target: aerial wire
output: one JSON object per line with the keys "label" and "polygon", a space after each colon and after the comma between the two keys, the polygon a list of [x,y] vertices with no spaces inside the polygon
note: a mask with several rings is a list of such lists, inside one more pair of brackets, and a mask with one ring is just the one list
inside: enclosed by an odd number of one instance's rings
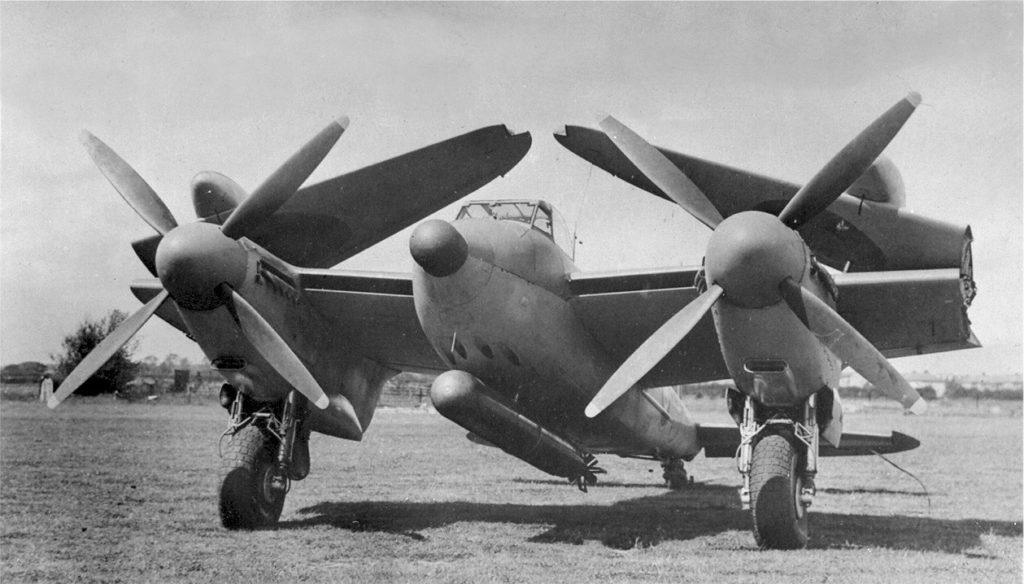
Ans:
{"label": "aerial wire", "polygon": [[581,197],[577,212],[577,216],[574,221],[572,237],[572,245],[573,247],[572,254],[575,260],[575,250],[578,239],[577,235],[579,223],[585,206],[587,195],[589,191],[589,186],[594,167],[591,163],[588,168],[588,176]]}
{"label": "aerial wire", "polygon": [[928,508],[928,515],[931,516],[931,499],[927,489],[923,482],[916,476],[914,474],[903,468],[888,458],[877,451],[872,449],[871,452],[898,470],[909,476],[917,482],[921,487],[927,500]]}

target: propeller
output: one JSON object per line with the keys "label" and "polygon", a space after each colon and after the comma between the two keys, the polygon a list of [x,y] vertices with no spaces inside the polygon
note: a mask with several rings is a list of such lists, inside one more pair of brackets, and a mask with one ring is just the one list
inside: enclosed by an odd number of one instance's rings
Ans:
{"label": "propeller", "polygon": [[892,399],[899,402],[908,410],[916,414],[922,414],[926,408],[926,402],[871,343],[826,303],[788,277],[780,285],[783,291],[783,297],[794,313],[798,315],[810,331],[816,335],[826,347],[876,387]]}
{"label": "propeller", "polygon": [[652,182],[675,202],[694,217],[713,230],[722,222],[723,217],[700,189],[676,166],[672,163],[658,150],[612,116],[608,116],[598,124],[616,145]]}
{"label": "propeller", "polygon": [[149,184],[129,165],[108,146],[88,131],[83,130],[80,135],[80,139],[92,159],[101,172],[127,203],[135,210],[137,214],[160,234],[165,235],[178,226],[170,211]]}
{"label": "propeller", "polygon": [[[349,118],[343,117],[332,122],[285,162],[236,208],[221,228],[204,222],[180,226],[157,194],[136,171],[103,142],[87,131],[82,132],[81,141],[99,169],[130,206],[162,236],[155,255],[155,266],[164,290],[126,320],[90,353],[65,380],[48,403],[50,408],[56,407],[87,380],[130,340],[153,314],[171,297],[179,307],[195,310],[208,310],[223,304],[228,306],[244,336],[279,374],[317,407],[325,409],[331,400],[280,335],[231,285],[241,280],[246,272],[246,255],[234,241],[257,231],[273,213],[288,201],[322,161],[349,125]],[[334,401],[351,426],[361,433],[362,427],[350,402],[339,394]]]}
{"label": "propeller", "polygon": [[90,378],[128,342],[149,319],[169,298],[169,293],[165,289],[148,302],[139,310],[122,322],[120,326],[102,340],[79,364],[65,379],[60,385],[57,390],[48,400],[47,404],[50,409],[55,408]]}
{"label": "propeller", "polygon": [[272,174],[232,213],[222,227],[222,232],[228,237],[236,239],[254,232],[299,189],[330,151],[349,125],[349,118],[342,117],[330,124],[293,155]]}
{"label": "propeller", "polygon": [[[246,338],[279,374],[318,408],[325,409],[329,403],[329,399],[321,387],[285,341],[261,315],[237,292],[224,285],[222,292],[229,300],[228,305],[231,309],[236,322]],[[362,430],[351,404],[347,399],[342,399],[361,434]]]}
{"label": "propeller", "polygon": [[[763,306],[766,299],[782,299],[807,327],[847,364],[913,413],[922,413],[926,403],[878,350],[827,304],[792,279],[793,253],[803,253],[803,244],[794,248],[778,222],[763,220],[769,216],[756,212],[742,212],[724,220],[705,194],[674,164],[653,146],[610,116],[600,123],[615,145],[650,181],[695,218],[715,230],[705,257],[710,285],[706,291],[673,316],[638,347],[606,382],[587,406],[585,413],[590,418],[597,416],[631,388],[681,342],[722,296],[738,304],[752,303],[751,308]],[[869,125],[839,152],[795,194],[777,218],[782,224],[794,230],[816,216],[838,198],[875,160],[899,131],[921,101],[920,94],[910,93]],[[731,249],[713,249],[711,245],[728,245]],[[751,259],[759,264],[757,269],[751,269]],[[736,258],[752,251],[758,255]],[[729,287],[735,287],[733,297],[729,297]],[[778,257],[761,258],[767,252]],[[724,274],[715,273],[720,266]]]}
{"label": "propeller", "polygon": [[606,383],[604,387],[586,407],[585,413],[588,417],[593,418],[613,403],[631,388],[684,338],[695,327],[705,314],[724,292],[719,285],[711,285],[709,289],[674,315],[649,337],[644,342],[619,368]]}
{"label": "propeller", "polygon": [[825,209],[853,184],[871,165],[904,125],[921,101],[921,96],[915,91],[898,102],[866,128],[837,154],[796,193],[779,215],[781,221],[795,230]]}

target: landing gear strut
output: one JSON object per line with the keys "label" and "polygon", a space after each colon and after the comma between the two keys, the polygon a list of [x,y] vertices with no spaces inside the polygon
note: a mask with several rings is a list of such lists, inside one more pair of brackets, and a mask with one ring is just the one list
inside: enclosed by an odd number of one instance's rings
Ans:
{"label": "landing gear strut", "polygon": [[303,422],[307,410],[304,397],[293,390],[282,403],[275,407],[262,407],[238,391],[231,406],[231,422],[224,434],[227,440],[222,449],[221,475],[222,479],[219,496],[221,522],[227,529],[255,529],[272,526],[278,521],[291,480],[302,480],[309,472],[308,430]]}
{"label": "landing gear strut", "polygon": [[741,427],[741,443],[737,456],[737,462],[743,481],[741,500],[744,507],[752,511],[755,540],[762,549],[797,549],[805,547],[808,539],[808,525],[807,510],[811,505],[815,491],[814,479],[817,471],[818,431],[816,420],[816,396],[812,395],[802,407],[799,421],[779,412],[774,413],[761,423],[757,418],[753,400],[748,397],[744,405]]}

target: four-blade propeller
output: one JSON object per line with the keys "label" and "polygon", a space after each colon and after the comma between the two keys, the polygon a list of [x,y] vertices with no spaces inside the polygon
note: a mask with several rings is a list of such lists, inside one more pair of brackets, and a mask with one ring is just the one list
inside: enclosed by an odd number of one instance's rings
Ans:
{"label": "four-blade propeller", "polygon": [[[71,372],[48,403],[51,408],[56,407],[102,367],[169,298],[185,309],[206,310],[221,305],[227,305],[244,336],[277,373],[319,408],[326,408],[330,400],[312,375],[280,334],[235,290],[245,272],[245,255],[235,240],[251,235],[264,225],[266,220],[291,198],[321,162],[347,128],[348,119],[343,117],[331,123],[291,157],[234,210],[222,227],[204,223],[179,226],[165,204],[141,176],[109,147],[90,133],[83,131],[81,139],[87,151],[106,178],[137,213],[162,236],[157,252],[157,272],[165,289],[124,322]],[[334,401],[354,428],[362,430],[353,406],[340,394]]]}
{"label": "four-blade propeller", "polygon": [[[749,302],[751,306],[763,306],[766,298],[784,300],[810,331],[822,339],[833,353],[874,385],[915,413],[923,412],[926,403],[909,384],[867,340],[827,304],[792,279],[789,258],[782,257],[792,247],[776,222],[766,226],[761,213],[746,211],[724,220],[704,193],[675,165],[658,150],[613,118],[609,117],[599,123],[619,149],[650,181],[695,218],[715,230],[706,255],[709,289],[681,310],[648,338],[613,374],[588,405],[585,414],[594,418],[629,390],[684,338],[721,297],[742,304]],[[837,199],[869,167],[894,137],[920,103],[920,94],[911,93],[878,118],[829,161],[816,175],[795,194],[777,218],[782,224],[794,230],[813,218]],[[752,261],[768,265],[763,270],[749,270]],[[758,226],[757,230],[744,230],[744,224]],[[748,258],[736,260],[735,255],[751,254]],[[764,231],[763,244],[758,239],[762,234],[749,231]]]}

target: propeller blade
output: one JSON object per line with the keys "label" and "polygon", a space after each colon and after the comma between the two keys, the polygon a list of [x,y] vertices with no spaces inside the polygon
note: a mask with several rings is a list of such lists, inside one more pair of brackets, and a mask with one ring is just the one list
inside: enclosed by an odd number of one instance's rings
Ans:
{"label": "propeller blade", "polygon": [[616,146],[645,176],[668,196],[696,219],[713,229],[724,219],[704,194],[681,170],[653,146],[613,117],[609,115],[599,124]]}
{"label": "propeller blade", "polygon": [[[245,337],[281,376],[318,408],[323,409],[329,405],[329,399],[318,383],[281,336],[270,325],[240,294],[231,289],[231,300],[238,323]],[[353,410],[351,422],[362,432],[361,426]]]}
{"label": "propeller blade", "polygon": [[921,414],[928,408],[926,402],[879,351],[851,325],[823,301],[788,277],[780,286],[784,300],[810,330],[835,354],[859,374],[891,398],[899,402],[912,413]]}
{"label": "propeller blade", "polygon": [[723,293],[723,288],[713,283],[705,292],[674,315],[640,345],[608,380],[587,406],[584,414],[590,418],[596,417],[623,395],[675,348],[706,314]]}
{"label": "propeller blade", "polygon": [[913,92],[893,106],[865,129],[828,162],[817,174],[796,193],[779,215],[779,219],[792,228],[798,228],[830,205],[866,171],[896,135],[921,102],[921,95]]}
{"label": "propeller blade", "polygon": [[347,128],[350,120],[346,117],[342,117],[330,124],[292,156],[270,176],[240,205],[233,212],[224,223],[222,229],[226,236],[236,239],[253,232],[291,197],[308,178],[329,152]]}
{"label": "propeller blade", "polygon": [[116,329],[104,338],[79,364],[60,385],[57,390],[48,400],[47,404],[50,409],[55,408],[97,372],[101,368],[128,342],[169,297],[167,290],[162,290],[158,295],[154,297],[141,308],[127,319]]}
{"label": "propeller blade", "polygon": [[178,225],[170,211],[156,193],[134,169],[110,148],[88,131],[83,130],[80,135],[80,140],[98,168],[111,184],[138,215],[163,236]]}

